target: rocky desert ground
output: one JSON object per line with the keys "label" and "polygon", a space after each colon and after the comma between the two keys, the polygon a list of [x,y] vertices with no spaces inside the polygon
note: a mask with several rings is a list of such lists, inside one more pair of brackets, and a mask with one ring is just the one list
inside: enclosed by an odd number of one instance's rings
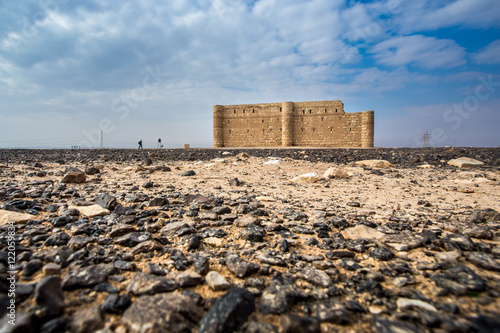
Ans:
{"label": "rocky desert ground", "polygon": [[294,149],[36,150],[0,150],[0,332],[6,332],[281,332],[500,332],[500,148],[354,149]]}

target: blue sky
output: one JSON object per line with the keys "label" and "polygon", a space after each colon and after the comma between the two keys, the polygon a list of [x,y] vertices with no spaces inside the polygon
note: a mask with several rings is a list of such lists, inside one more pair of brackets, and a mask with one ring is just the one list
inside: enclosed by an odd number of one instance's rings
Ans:
{"label": "blue sky", "polygon": [[347,112],[375,110],[375,146],[420,146],[424,131],[431,133],[431,144],[437,146],[500,146],[500,0],[391,0],[369,1],[331,0],[202,0],[139,1],[98,0],[43,0],[37,1],[1,1],[0,9],[0,147],[99,147],[102,129],[105,147],[135,147],[140,138],[146,147],[156,147],[157,139],[161,137],[165,147],[180,147],[184,142],[196,147],[212,147],[212,105],[217,104],[236,104],[341,99]]}

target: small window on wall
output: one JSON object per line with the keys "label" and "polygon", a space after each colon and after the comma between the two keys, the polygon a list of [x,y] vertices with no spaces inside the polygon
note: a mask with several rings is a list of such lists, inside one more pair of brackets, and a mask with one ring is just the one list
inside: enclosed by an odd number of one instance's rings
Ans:
{"label": "small window on wall", "polygon": [[264,119],[262,119],[262,123],[264,123]]}
{"label": "small window on wall", "polygon": [[302,110],[303,114],[305,114],[305,110]]}
{"label": "small window on wall", "polygon": [[253,108],[252,113],[255,113],[255,110]]}
{"label": "small window on wall", "polygon": [[310,115],[312,112],[312,110],[310,108],[309,111]]}
{"label": "small window on wall", "polygon": [[282,128],[281,129],[280,127],[279,132],[282,132]]}
{"label": "small window on wall", "polygon": [[349,132],[351,132],[351,128],[349,128]]}
{"label": "small window on wall", "polygon": [[325,113],[327,113],[327,109],[325,109]]}
{"label": "small window on wall", "polygon": [[243,108],[243,113],[245,113],[245,110]]}
{"label": "small window on wall", "polygon": [[247,135],[249,133],[249,129],[247,129]]}
{"label": "small window on wall", "polygon": [[324,121],[324,117],[321,117],[321,121]]}
{"label": "small window on wall", "polygon": [[301,131],[304,132],[304,128],[301,128]]}
{"label": "small window on wall", "polygon": [[262,132],[265,133],[265,129],[262,129]]}
{"label": "small window on wall", "polygon": [[236,110],[234,110],[234,114],[236,114]]}
{"label": "small window on wall", "polygon": [[280,112],[282,112],[282,107],[280,107]]}
{"label": "small window on wall", "polygon": [[337,113],[337,109],[335,109],[336,114]]}
{"label": "small window on wall", "polygon": [[229,134],[231,134],[231,129],[229,129]]}
{"label": "small window on wall", "polygon": [[330,132],[333,132],[333,128],[330,128]]}

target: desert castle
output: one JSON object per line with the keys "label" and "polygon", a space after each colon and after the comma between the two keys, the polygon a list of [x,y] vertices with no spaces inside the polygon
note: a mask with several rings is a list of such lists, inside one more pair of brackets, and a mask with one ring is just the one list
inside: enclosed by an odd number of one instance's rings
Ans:
{"label": "desert castle", "polygon": [[214,105],[213,110],[213,137],[214,147],[286,147],[293,146],[316,147],[373,147],[374,137],[374,111],[368,111],[353,113],[344,113],[343,103],[339,100],[333,101],[295,102],[237,105]]}

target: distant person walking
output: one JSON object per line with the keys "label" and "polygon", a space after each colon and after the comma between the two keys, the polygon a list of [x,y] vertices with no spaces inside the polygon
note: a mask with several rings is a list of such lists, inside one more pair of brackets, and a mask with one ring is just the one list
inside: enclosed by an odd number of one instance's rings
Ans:
{"label": "distant person walking", "polygon": [[141,139],[138,143],[138,149],[143,149],[142,141]]}

